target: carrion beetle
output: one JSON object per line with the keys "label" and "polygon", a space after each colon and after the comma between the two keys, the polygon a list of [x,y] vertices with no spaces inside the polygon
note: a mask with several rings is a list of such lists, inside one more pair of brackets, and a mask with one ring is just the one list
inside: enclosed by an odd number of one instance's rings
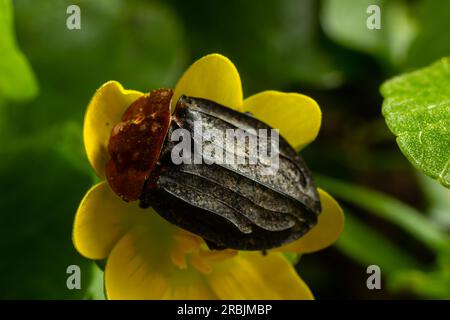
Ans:
{"label": "carrion beetle", "polygon": [[[195,123],[201,123],[204,128],[213,128],[219,130],[239,129],[250,133],[273,129],[249,114],[241,113],[209,100],[193,97],[181,96],[177,102],[175,110],[172,115],[170,109],[173,92],[168,89],[159,89],[143,96],[130,105],[123,115],[120,122],[112,130],[108,146],[110,159],[106,167],[106,177],[113,191],[125,201],[139,201],[142,208],[152,207],[157,213],[170,222],[203,238],[210,249],[266,250],[294,241],[306,233],[316,224],[321,208],[319,197],[310,172],[302,159],[292,147],[280,136],[278,142],[278,170],[272,174],[264,174],[267,165],[261,162],[238,164],[195,162],[175,164],[172,157],[176,143],[171,138],[175,130],[182,129],[191,133],[192,157],[207,158],[203,148],[197,148],[206,142],[195,137]],[[221,148],[225,154],[236,156],[241,153],[249,161],[248,144],[240,148],[223,144]],[[256,137],[258,143],[267,138]]]}

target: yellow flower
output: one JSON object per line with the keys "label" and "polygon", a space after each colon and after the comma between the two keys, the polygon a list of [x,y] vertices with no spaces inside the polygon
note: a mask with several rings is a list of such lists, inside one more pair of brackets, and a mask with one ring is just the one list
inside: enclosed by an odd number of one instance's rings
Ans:
{"label": "yellow flower", "polygon": [[[74,245],[83,256],[94,260],[107,259],[105,270],[105,285],[107,297],[111,299],[312,299],[312,293],[281,252],[311,253],[331,245],[338,237],[342,230],[344,221],[342,210],[334,199],[324,191],[319,189],[322,210],[316,226],[300,239],[280,248],[269,251],[267,255],[256,252],[227,250],[211,251],[205,245],[202,239],[167,222],[151,209],[141,209],[136,202],[126,203],[113,193],[107,182],[103,181],[90,189],[82,200],[75,217],[73,236]],[[180,79],[174,91],[174,104],[182,94],[208,99],[243,112],[248,111],[271,126],[278,129],[287,141],[298,150],[309,143],[317,136],[321,121],[321,111],[315,101],[303,95],[273,91],[265,91],[243,100],[240,77],[234,65],[226,57],[212,53],[200,59],[191,66]],[[119,122],[122,115],[129,105],[144,93],[125,89],[117,82],[110,80],[98,89],[88,106],[84,123],[84,142],[89,161],[99,178],[105,180],[105,166],[109,158],[107,147],[112,127]]]}

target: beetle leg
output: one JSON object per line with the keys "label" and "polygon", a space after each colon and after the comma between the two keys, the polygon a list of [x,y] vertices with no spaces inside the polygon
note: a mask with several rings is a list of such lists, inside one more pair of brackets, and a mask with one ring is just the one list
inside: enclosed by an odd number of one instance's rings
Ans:
{"label": "beetle leg", "polygon": [[222,246],[208,240],[204,239],[204,240],[206,244],[210,250],[221,250],[228,249],[224,246]]}

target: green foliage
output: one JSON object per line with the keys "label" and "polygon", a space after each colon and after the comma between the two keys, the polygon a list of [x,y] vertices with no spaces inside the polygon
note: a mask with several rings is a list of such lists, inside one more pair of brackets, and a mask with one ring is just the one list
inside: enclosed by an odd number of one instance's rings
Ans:
{"label": "green foliage", "polygon": [[413,257],[388,239],[361,221],[352,214],[350,210],[345,209],[345,227],[344,231],[336,243],[337,247],[348,256],[364,265],[370,265],[374,264],[380,266],[381,269],[390,275],[400,270],[419,267],[420,265]]}
{"label": "green foliage", "polygon": [[382,86],[381,91],[385,99],[383,105],[383,114],[390,129],[396,136],[399,146],[408,159],[419,169],[445,186],[450,187],[450,91],[450,68],[448,58],[443,59],[429,67],[397,77],[388,81]]}
{"label": "green foliage", "polygon": [[[103,261],[97,264],[80,257],[73,247],[71,237],[74,214],[81,198],[96,179],[86,160],[82,139],[82,123],[86,105],[96,88],[109,79],[119,80],[125,87],[145,91],[159,87],[172,87],[186,66],[197,58],[211,52],[222,52],[235,62],[241,74],[246,95],[268,88],[307,93],[313,87],[311,96],[319,101],[323,112],[323,129],[317,141],[306,150],[321,160],[307,164],[354,181],[362,171],[381,173],[384,169],[396,171],[409,165],[393,142],[389,131],[379,127],[369,128],[366,118],[385,127],[378,108],[377,96],[360,102],[359,97],[377,91],[380,81],[392,73],[426,65],[450,53],[450,43],[448,39],[450,1],[430,0],[405,1],[401,0],[273,0],[249,1],[121,0],[14,0],[14,18],[11,0],[0,0],[0,178],[4,187],[0,196],[0,248],[3,252],[0,267],[0,298],[65,298],[103,299]],[[346,228],[336,245],[339,251],[361,265],[378,264],[387,274],[387,288],[433,298],[449,298],[449,236],[445,232],[450,225],[448,190],[429,178],[420,176],[421,192],[427,202],[428,215],[387,195],[351,183],[319,176],[317,183],[353,209],[346,211]],[[446,59],[432,66],[388,81],[381,89],[385,99],[383,113],[402,150],[419,169],[449,187],[449,125],[450,77]],[[361,210],[404,230],[407,235],[423,243],[436,257],[437,263],[424,264],[415,254],[398,245],[395,236],[387,237],[382,229],[368,224],[361,218]],[[82,272],[82,291],[66,289],[66,267],[72,264],[80,265]],[[378,4],[382,11],[382,30],[368,30],[366,26],[368,4]],[[66,25],[66,8],[71,3],[81,7],[81,30],[67,30]],[[321,146],[331,134],[332,143],[340,153],[336,156],[329,151],[314,154],[314,145]],[[363,137],[373,133],[382,142],[394,147],[379,152]],[[299,255],[289,254],[285,257],[295,265]],[[342,100],[337,95],[350,89]],[[347,128],[351,136],[340,134]],[[394,167],[387,165],[392,162],[401,163]],[[333,276],[332,281],[346,281]],[[363,160],[370,165],[358,166]]]}
{"label": "green foliage", "polygon": [[[345,254],[364,265],[375,264],[380,266],[387,274],[387,280],[388,288],[393,291],[411,292],[421,296],[440,299],[448,299],[450,295],[450,271],[449,267],[450,237],[445,231],[441,224],[434,223],[428,215],[423,214],[393,198],[360,186],[326,177],[321,176],[317,179],[320,186],[324,187],[341,200],[358,207],[362,208],[375,215],[401,228],[413,237],[427,245],[437,255],[437,263],[431,266],[420,263],[411,255],[402,248],[393,243],[371,227],[354,217],[351,211],[346,208],[346,219],[345,230],[335,245]],[[433,196],[437,202],[447,201],[448,191],[443,197],[433,192]]]}
{"label": "green foliage", "polygon": [[437,224],[441,225],[445,229],[450,230],[450,189],[446,188],[443,186],[437,183],[431,178],[423,174],[419,173],[418,176],[418,180],[421,186],[427,201],[427,210],[430,214],[430,218]]}
{"label": "green foliage", "polygon": [[[86,173],[73,166],[64,155],[64,149],[71,146],[64,145],[60,137],[72,132],[62,127],[55,130],[50,130],[27,140],[17,140],[1,150],[0,159],[0,178],[4,187],[0,196],[0,225],[2,261],[0,265],[0,284],[2,288],[0,298],[38,298],[42,299],[81,298],[90,281],[90,262],[80,257],[74,248],[71,239],[71,232],[73,221],[73,215],[84,191],[88,189],[92,180]],[[68,290],[66,286],[66,268],[73,264],[81,267],[81,290]]]}
{"label": "green foliage", "polygon": [[448,40],[450,1],[432,0],[424,0],[420,2],[421,5],[418,9],[418,18],[420,22],[420,27],[419,32],[410,49],[408,54],[407,67],[424,67],[442,57],[450,55],[450,41]]}
{"label": "green foliage", "polygon": [[330,44],[321,38],[320,27],[316,17],[318,8],[318,2],[313,0],[262,0],[257,2],[236,0],[224,1],[216,1],[213,6],[209,0],[192,1],[172,0],[173,3],[186,25],[192,55],[196,58],[210,52],[220,52],[231,58],[237,65],[243,78],[244,88],[247,94],[269,89],[279,88],[286,83],[302,83],[321,88],[332,88],[341,84],[344,80],[343,66],[339,56],[330,54]]}
{"label": "green foliage", "polygon": [[[82,8],[82,30],[67,30],[65,23],[67,6],[74,1],[35,1],[19,0],[15,3],[18,38],[22,47],[29,57],[41,82],[41,93],[32,103],[24,104],[0,103],[0,122],[2,149],[0,168],[1,182],[8,187],[1,195],[0,212],[2,241],[0,245],[3,253],[1,267],[0,287],[9,289],[1,291],[1,298],[96,298],[103,298],[99,285],[102,280],[102,272],[96,270],[95,264],[79,256],[72,245],[71,236],[74,214],[83,195],[93,183],[93,173],[87,162],[82,141],[82,121],[85,108],[93,92],[104,82],[111,79],[119,80],[127,87],[147,91],[153,88],[173,85],[181,72],[185,54],[183,41],[177,20],[170,8],[160,3],[109,1],[76,1]],[[67,290],[65,269],[73,263],[81,267],[82,290]],[[26,92],[19,83],[9,81],[9,85],[17,92]],[[11,69],[19,77],[21,68],[11,65]],[[2,34],[7,31],[2,24],[0,40],[8,39]],[[0,84],[7,73],[0,69]],[[0,10],[0,17],[8,11]],[[0,90],[0,98],[5,93]]]}
{"label": "green foliage", "polygon": [[[361,0],[357,1],[347,0],[325,0],[322,7],[321,22],[325,32],[332,39],[343,46],[369,54],[378,60],[386,67],[391,67],[395,71],[413,67],[423,67],[442,57],[450,55],[450,44],[447,33],[449,27],[448,18],[448,13],[450,9],[450,2],[438,0],[425,0],[413,2],[402,0]],[[381,30],[369,30],[366,26],[366,21],[368,17],[366,10],[369,5],[378,5],[381,9]]]}
{"label": "green foliage", "polygon": [[92,278],[88,288],[86,289],[85,294],[83,298],[85,299],[92,300],[105,300],[104,281],[104,272],[94,263],[92,263],[92,274],[91,278]]}
{"label": "green foliage", "polygon": [[383,8],[385,1],[381,0],[372,1],[372,0],[355,1],[349,0],[327,0],[323,2],[321,20],[324,31],[333,39],[343,45],[358,50],[369,52],[380,53],[384,50],[384,46],[382,32],[375,30],[371,30],[367,28],[366,21],[368,17],[367,8],[371,5],[376,5]]}
{"label": "green foliage", "polygon": [[317,178],[318,184],[339,198],[366,210],[371,213],[392,223],[398,226],[433,249],[438,250],[446,250],[450,249],[450,237],[435,224],[420,212],[396,199],[367,188],[327,177],[319,176]]}
{"label": "green foliage", "polygon": [[294,265],[298,263],[301,257],[301,254],[294,253],[288,252],[284,252],[283,254],[286,259],[293,265]]}
{"label": "green foliage", "polygon": [[10,0],[0,0],[0,98],[15,101],[21,101],[28,100],[36,96],[38,92],[38,86],[30,66],[26,58],[18,48],[15,39],[13,15],[12,5]]}
{"label": "green foliage", "polygon": [[[357,1],[347,0],[327,0],[323,3],[321,20],[324,30],[329,36],[341,45],[360,51],[367,53],[379,59],[384,63],[388,63],[397,66],[402,65],[405,61],[407,52],[416,34],[416,24],[410,12],[408,5],[403,1],[396,0],[392,1],[378,0],[361,0]],[[380,9],[381,29],[370,30],[367,26],[367,20],[369,16],[366,9],[371,5],[377,5]]]}
{"label": "green foliage", "polygon": [[345,227],[344,231],[336,243],[337,247],[348,256],[364,265],[370,265],[374,264],[380,266],[381,269],[390,275],[400,270],[419,267],[419,263],[413,257],[373,229],[357,219],[348,209],[345,209]]}
{"label": "green foliage", "polygon": [[437,265],[430,270],[426,271],[412,269],[399,272],[391,279],[390,286],[392,290],[413,292],[419,295],[425,295],[431,298],[438,299],[450,299],[450,259],[448,254],[439,257]]}
{"label": "green foliage", "polygon": [[[184,42],[178,21],[173,11],[162,3],[135,1],[105,0],[93,1],[17,0],[15,4],[18,37],[40,80],[42,91],[41,95],[30,105],[11,108],[10,117],[20,120],[19,132],[29,132],[58,122],[75,121],[81,124],[86,106],[93,93],[100,85],[109,80],[117,80],[126,87],[146,92],[155,88],[173,86],[183,69],[185,57]],[[67,30],[66,25],[66,7],[71,4],[78,4],[81,9],[81,30]]]}

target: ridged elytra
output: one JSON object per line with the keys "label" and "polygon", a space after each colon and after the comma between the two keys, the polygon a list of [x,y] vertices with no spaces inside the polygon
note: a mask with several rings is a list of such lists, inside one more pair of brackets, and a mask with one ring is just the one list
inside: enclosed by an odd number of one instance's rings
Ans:
{"label": "ridged elytra", "polygon": [[[316,224],[321,208],[319,197],[310,172],[303,160],[291,146],[280,135],[279,140],[279,167],[275,174],[269,175],[260,174],[264,167],[261,163],[240,165],[194,163],[174,164],[171,157],[173,149],[177,143],[171,141],[172,132],[181,128],[191,133],[192,145],[205,143],[195,137],[194,124],[199,121],[204,127],[222,130],[230,129],[255,130],[273,128],[248,114],[241,113],[209,100],[194,97],[180,96],[174,112],[170,114],[172,91],[167,89],[158,89],[136,100],[125,112],[120,123],[113,128],[108,147],[111,158],[106,168],[106,177],[114,192],[126,201],[139,200],[142,208],[152,207],[160,215],[168,221],[203,238],[211,249],[266,250],[286,244],[300,238]],[[223,145],[223,152],[232,154],[240,151]],[[192,148],[192,158],[196,151]],[[196,155],[202,157],[206,154]]]}

